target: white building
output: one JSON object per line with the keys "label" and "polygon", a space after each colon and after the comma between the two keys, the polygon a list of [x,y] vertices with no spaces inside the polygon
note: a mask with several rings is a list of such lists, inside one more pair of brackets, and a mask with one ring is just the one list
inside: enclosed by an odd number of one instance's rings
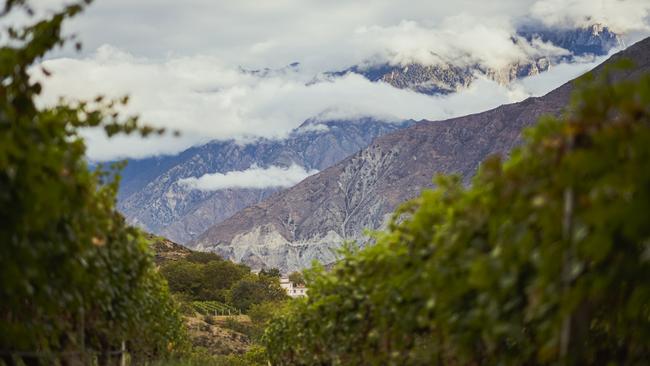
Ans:
{"label": "white building", "polygon": [[287,295],[293,298],[302,297],[307,296],[307,288],[303,285],[297,285],[293,283],[287,278],[280,278],[280,284],[283,289],[287,292]]}

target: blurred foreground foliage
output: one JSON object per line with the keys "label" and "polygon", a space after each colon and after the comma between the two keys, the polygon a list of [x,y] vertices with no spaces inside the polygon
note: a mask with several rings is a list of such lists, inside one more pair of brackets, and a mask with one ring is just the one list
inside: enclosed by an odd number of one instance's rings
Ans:
{"label": "blurred foreground foliage", "polygon": [[377,244],[363,250],[345,249],[342,260],[329,272],[317,268],[307,275],[309,298],[292,302],[288,313],[273,320],[264,338],[273,365],[386,365],[524,365],[547,364],[602,365],[607,364],[646,365],[650,354],[650,135],[650,78],[610,83],[606,72],[597,77],[587,76],[580,80],[572,104],[563,118],[546,117],[526,132],[524,144],[505,162],[496,156],[485,161],[470,187],[464,187],[457,176],[436,177],[437,189],[425,191],[398,211],[388,231],[375,234]]}
{"label": "blurred foreground foliage", "polygon": [[[164,280],[155,269],[146,241],[139,231],[127,225],[115,209],[118,179],[116,170],[89,169],[85,156],[85,144],[78,131],[88,127],[103,128],[108,135],[137,132],[144,136],[161,131],[141,125],[136,117],[124,118],[118,113],[119,105],[127,103],[127,98],[113,101],[99,97],[92,101],[61,101],[53,107],[42,107],[35,103],[43,87],[29,76],[37,72],[50,74],[38,64],[47,52],[66,43],[69,39],[60,35],[63,21],[79,14],[90,1],[82,1],[67,5],[60,11],[20,29],[9,28],[3,33],[0,60],[0,361],[9,364],[20,361],[28,365],[51,364],[58,362],[107,363],[106,352],[119,350],[123,341],[136,365],[146,359],[164,358],[183,349],[185,343],[182,321]],[[1,17],[24,11],[31,14],[27,1],[6,1]],[[100,354],[95,361],[87,359],[90,351]]]}

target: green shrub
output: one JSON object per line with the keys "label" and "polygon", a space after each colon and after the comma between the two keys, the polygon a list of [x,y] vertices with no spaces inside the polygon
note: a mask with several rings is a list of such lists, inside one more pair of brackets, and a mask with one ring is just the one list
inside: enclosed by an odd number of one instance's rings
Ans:
{"label": "green shrub", "polygon": [[192,253],[187,259],[169,262],[161,266],[161,274],[167,279],[170,289],[175,293],[183,294],[190,299],[194,301],[215,301],[226,302],[229,289],[238,281],[250,274],[250,268],[232,262],[219,259],[213,261],[213,256],[208,253],[201,253],[198,257]]}
{"label": "green shrub", "polygon": [[233,306],[246,312],[250,309],[252,305],[268,301],[272,301],[283,300],[288,298],[284,289],[279,286],[279,278],[266,276],[248,276],[234,284],[229,293],[229,303]]}
{"label": "green shrub", "polygon": [[201,252],[193,251],[185,257],[185,260],[192,263],[206,264],[210,262],[220,262],[224,259],[217,254],[209,252]]}
{"label": "green shrub", "polygon": [[224,327],[226,328],[242,334],[252,339],[255,335],[256,328],[255,330],[250,324],[243,323],[239,318],[235,317],[227,317],[224,322]]}
{"label": "green shrub", "polygon": [[295,271],[296,272],[292,272],[288,277],[291,282],[296,285],[305,285],[305,282],[303,274],[301,272]]}
{"label": "green shrub", "polygon": [[280,315],[285,311],[286,305],[286,301],[268,301],[257,304],[253,304],[249,310],[248,314],[253,324],[264,327],[271,319]]}

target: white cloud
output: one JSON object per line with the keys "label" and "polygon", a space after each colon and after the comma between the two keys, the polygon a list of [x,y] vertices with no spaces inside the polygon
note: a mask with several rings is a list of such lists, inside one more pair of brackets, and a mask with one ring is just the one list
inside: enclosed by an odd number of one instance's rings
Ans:
{"label": "white cloud", "polygon": [[[445,18],[441,24],[433,28],[424,26],[414,21],[404,21],[396,26],[384,27],[375,26],[359,28],[356,32],[356,48],[365,47],[368,54],[374,53],[380,62],[405,65],[414,62],[427,65],[452,62],[457,66],[482,65],[495,69],[499,69],[520,61],[528,60],[544,56],[556,56],[566,54],[567,51],[549,44],[541,42],[529,43],[519,37],[515,37],[516,30],[508,18],[500,17],[488,19],[466,14]],[[519,40],[513,43],[513,37]]]}
{"label": "white cloud", "polygon": [[[367,26],[391,27],[405,20],[414,21],[433,28],[444,18],[462,13],[467,13],[484,18],[499,16],[518,16],[526,12],[533,0],[503,0],[495,1],[457,0],[452,2],[439,0],[412,0],[407,3],[391,0],[336,1],[324,0],[285,0],[260,2],[256,0],[222,1],[190,0],[181,1],[163,0],[98,0],[89,7],[86,13],[71,22],[67,30],[78,33],[90,53],[103,44],[114,44],[127,51],[152,58],[183,55],[208,54],[229,62],[254,68],[280,67],[294,61],[322,70],[329,70],[352,65],[364,56],[350,42],[357,28]],[[48,0],[49,3],[66,0]]]}
{"label": "white cloud", "polygon": [[[160,61],[137,57],[109,46],[103,46],[93,56],[82,59],[61,58],[46,61],[45,66],[54,73],[44,84],[44,94],[41,102],[47,104],[55,103],[60,95],[76,98],[91,98],[98,93],[116,97],[129,93],[132,100],[125,112],[141,114],[144,121],[158,127],[181,130],[182,137],[151,137],[144,140],[137,137],[120,137],[107,140],[100,131],[87,131],[89,155],[93,161],[176,153],[188,147],[215,139],[234,139],[247,142],[255,138],[284,138],[304,121],[317,116],[321,119],[353,119],[370,116],[389,121],[409,119],[443,119],[470,113],[475,113],[506,103],[518,101],[529,95],[536,94],[541,87],[534,82],[523,81],[506,87],[481,78],[465,91],[447,97],[434,97],[394,88],[385,83],[373,83],[354,73],[331,81],[308,84],[311,76],[300,71],[274,74],[268,77],[258,77],[224,65],[218,58],[205,56],[171,58]],[[537,79],[555,87],[569,80],[570,76],[560,72],[565,68],[554,68],[546,79]],[[592,64],[581,64],[581,69],[588,69]]]}
{"label": "white cloud", "polygon": [[179,180],[178,183],[190,189],[196,189],[204,191],[211,191],[232,188],[250,188],[254,189],[275,188],[282,188],[291,187],[311,175],[318,173],[317,169],[308,171],[300,166],[294,164],[288,167],[271,166],[267,168],[262,168],[255,165],[244,171],[233,171],[222,173],[206,174],[198,178],[188,178]]}
{"label": "white cloud", "polygon": [[[647,28],[648,2],[637,0],[548,0],[450,1],[414,0],[407,4],[390,0],[370,0],[350,2],[308,0],[248,1],[99,0],[68,26],[67,32],[78,32],[87,47],[82,56],[57,52],[43,63],[55,74],[44,83],[43,103],[52,104],[61,96],[86,99],[102,94],[115,97],[131,94],[131,103],[124,111],[141,114],[146,123],[182,131],[182,137],[152,137],[144,140],[134,137],[119,137],[108,141],[100,131],[86,131],[90,159],[100,160],[176,153],[188,147],[214,139],[234,139],[245,142],[259,137],[282,138],[305,120],[313,117],[347,119],[370,116],[385,120],[420,119],[436,120],[478,112],[559,86],[575,75],[567,70],[586,70],[594,63],[584,63],[571,67],[554,67],[552,71],[505,87],[481,78],[464,92],[446,97],[432,97],[368,81],[357,75],[349,75],[332,81],[309,83],[316,73],[341,69],[369,60],[399,64],[415,61],[427,64],[449,59],[458,64],[480,64],[497,68],[511,62],[536,56],[558,54],[561,50],[540,42],[514,44],[511,39],[518,19],[531,15],[549,23],[577,25],[587,17],[610,22],[627,30]],[[300,67],[262,78],[245,72],[240,68],[279,68],[298,60]],[[48,0],[39,4],[48,9],[65,0]]]}
{"label": "white cloud", "polygon": [[[586,17],[599,21],[611,22],[617,29],[630,30],[647,29],[647,0],[504,0],[488,1],[466,0],[411,0],[406,3],[392,0],[333,1],[327,0],[283,0],[268,2],[252,0],[226,1],[185,0],[97,0],[84,13],[70,22],[66,28],[68,33],[77,33],[86,46],[86,56],[104,44],[112,44],[130,53],[158,60],[199,54],[214,56],[231,66],[242,65],[248,68],[281,67],[297,60],[311,72],[344,68],[376,55],[385,53],[386,41],[397,47],[390,52],[411,58],[425,57],[429,47],[435,51],[438,47],[426,34],[443,35],[444,30],[465,34],[469,37],[450,34],[461,42],[452,47],[463,49],[465,41],[474,50],[473,44],[482,45],[484,51],[497,54],[497,49],[508,48],[502,56],[514,56],[501,31],[510,27],[510,22],[532,15],[545,22],[577,24],[581,25]],[[36,2],[43,8],[51,9],[68,0],[47,0]],[[359,37],[359,29],[377,29],[385,32],[374,32],[375,38]],[[405,33],[404,24],[416,24],[412,39]],[[416,40],[423,40],[422,47],[412,44]],[[388,34],[389,39],[376,38]]]}
{"label": "white cloud", "polygon": [[646,0],[539,0],[531,7],[531,15],[549,26],[571,27],[584,26],[596,23],[603,23],[618,32],[627,32],[650,29],[648,25],[648,18],[650,14],[650,1]]}
{"label": "white cloud", "polygon": [[609,55],[597,57],[590,60],[583,60],[583,62],[566,64],[560,64],[555,66],[548,72],[543,73],[519,80],[511,86],[515,89],[521,90],[526,94],[530,96],[540,96],[549,92],[567,82],[576,78],[597,66],[608,59],[611,55],[620,50],[612,50]]}

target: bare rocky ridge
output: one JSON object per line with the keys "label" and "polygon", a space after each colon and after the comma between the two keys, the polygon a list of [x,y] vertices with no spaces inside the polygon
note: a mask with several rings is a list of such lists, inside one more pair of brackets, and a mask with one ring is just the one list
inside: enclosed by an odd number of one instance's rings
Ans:
{"label": "bare rocky ridge", "polygon": [[[518,62],[499,69],[488,68],[478,64],[467,66],[458,66],[450,62],[437,65],[423,65],[414,63],[403,66],[397,66],[389,67],[387,72],[383,73],[378,80],[389,84],[394,87],[402,89],[410,89],[420,93],[433,95],[454,93],[467,88],[477,79],[477,75],[481,75],[502,85],[506,85],[517,79],[539,74],[548,70],[552,63],[551,59],[544,57]],[[367,70],[356,70],[362,74],[375,73],[378,70],[374,67]]]}
{"label": "bare rocky ridge", "polygon": [[[522,130],[535,123],[541,115],[560,113],[568,102],[573,84],[568,83],[542,97],[527,99],[521,102],[502,106],[482,113],[441,121],[423,121],[412,126],[375,139],[368,147],[333,166],[287,190],[275,193],[261,203],[247,208],[209,229],[190,245],[197,249],[214,251],[225,257],[255,267],[277,267],[286,272],[306,267],[315,259],[326,264],[336,259],[333,252],[345,239],[364,240],[364,228],[380,228],[398,204],[416,196],[424,188],[432,187],[432,177],[439,173],[457,173],[467,182],[474,174],[481,161],[491,154],[506,154],[521,141]],[[611,58],[608,64],[623,57],[635,60],[637,66],[633,70],[622,72],[621,77],[632,78],[650,70],[650,37]]]}
{"label": "bare rocky ridge", "polygon": [[624,47],[623,42],[621,37],[606,26],[602,24],[593,24],[586,27],[571,29],[554,29],[539,25],[529,25],[520,27],[518,34],[527,40],[530,41],[536,38],[544,42],[549,42],[557,46],[570,51],[572,56],[597,55],[606,55],[613,47]]}
{"label": "bare rocky ridge", "polygon": [[191,189],[178,183],[179,179],[202,176],[206,174],[245,170],[256,164],[262,167],[299,165],[308,170],[322,170],[340,161],[344,158],[366,146],[376,137],[406,126],[413,122],[391,123],[369,119],[363,119],[356,121],[307,121],[284,140],[274,140],[262,139],[246,144],[229,141],[215,141],[202,146],[189,149],[177,156],[162,157],[132,161],[124,171],[118,206],[129,222],[155,234],[165,236],[176,242],[185,243],[191,240],[211,226],[232,215],[243,208],[260,202],[278,189],[226,189],[215,191],[204,191]]}

